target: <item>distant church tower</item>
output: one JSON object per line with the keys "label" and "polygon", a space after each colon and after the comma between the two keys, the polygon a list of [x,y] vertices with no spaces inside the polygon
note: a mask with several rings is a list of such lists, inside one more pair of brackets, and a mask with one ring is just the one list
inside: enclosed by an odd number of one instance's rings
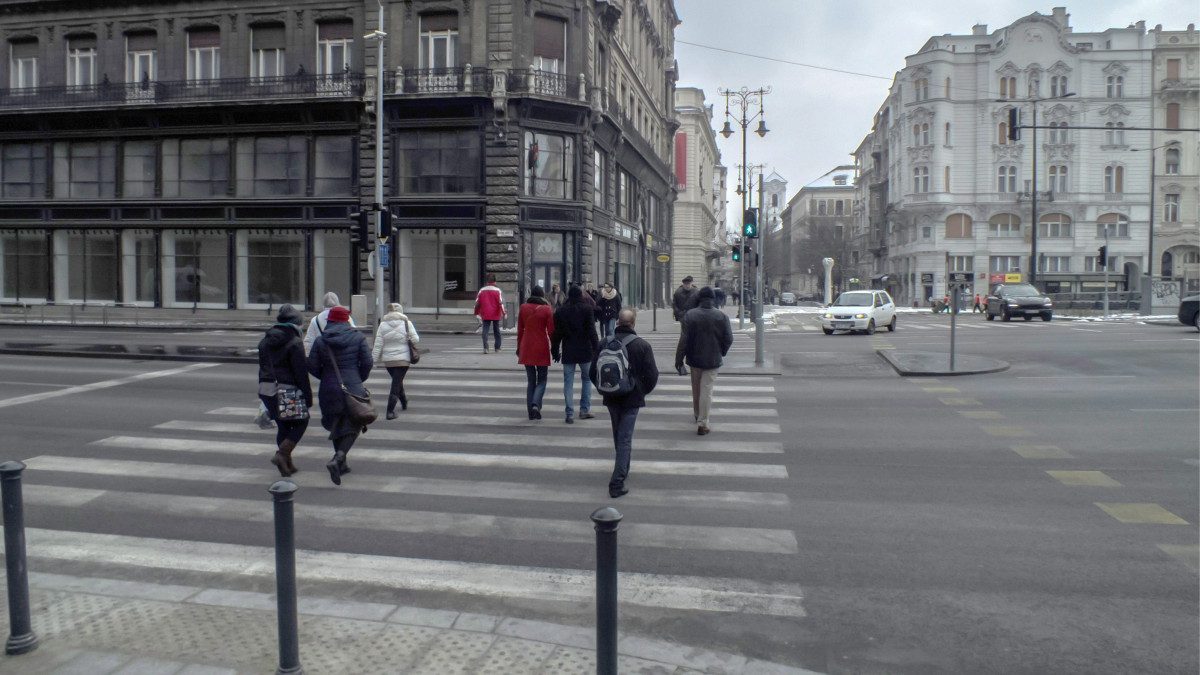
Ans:
{"label": "distant church tower", "polygon": [[[786,195],[787,181],[777,173],[773,171],[763,182],[763,213],[759,215],[760,230],[766,234],[781,227],[780,215],[787,204]],[[750,206],[757,207],[757,202]]]}

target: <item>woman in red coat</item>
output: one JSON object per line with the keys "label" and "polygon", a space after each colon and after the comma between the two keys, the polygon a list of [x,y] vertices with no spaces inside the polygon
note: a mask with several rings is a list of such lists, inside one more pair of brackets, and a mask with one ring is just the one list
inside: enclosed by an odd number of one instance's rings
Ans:
{"label": "woman in red coat", "polygon": [[519,363],[525,366],[527,377],[527,409],[531,420],[541,419],[540,410],[546,386],[548,368],[551,362],[550,339],[553,329],[553,313],[550,305],[544,297],[544,290],[538,285],[532,289],[529,299],[519,307],[517,326],[517,354]]}

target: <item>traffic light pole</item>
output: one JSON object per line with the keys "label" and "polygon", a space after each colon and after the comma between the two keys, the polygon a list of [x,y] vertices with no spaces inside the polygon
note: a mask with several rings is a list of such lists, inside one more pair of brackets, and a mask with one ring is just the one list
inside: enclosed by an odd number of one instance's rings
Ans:
{"label": "traffic light pole", "polygon": [[[1107,259],[1104,262],[1104,275],[1104,314],[1107,318],[1109,314],[1109,270],[1110,266]],[[1109,250],[1109,231],[1107,223],[1105,229],[1105,257],[1107,258]]]}
{"label": "traffic light pole", "polygon": [[755,259],[756,269],[756,283],[755,288],[756,308],[755,347],[755,365],[764,365],[764,357],[763,280],[762,254],[763,236],[761,229],[762,223],[758,222],[764,212],[763,181],[762,170],[759,175],[758,210],[758,218],[756,218],[756,255]]}
{"label": "traffic light pole", "polygon": [[387,34],[384,30],[384,7],[380,1],[377,29],[373,35],[378,43],[376,110],[375,202],[375,233],[380,242],[374,256],[374,278],[376,289],[376,323],[380,324],[385,313],[386,287],[384,269],[382,260],[387,242],[387,238],[384,234],[384,209],[388,208],[384,201],[384,151],[383,147],[384,105],[385,43]]}

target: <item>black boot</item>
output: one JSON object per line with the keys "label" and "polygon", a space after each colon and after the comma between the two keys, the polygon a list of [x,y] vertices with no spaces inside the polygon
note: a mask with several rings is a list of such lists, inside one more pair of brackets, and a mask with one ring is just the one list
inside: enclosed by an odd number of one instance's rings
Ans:
{"label": "black boot", "polygon": [[340,485],[342,472],[341,467],[345,462],[345,453],[341,452],[335,452],[333,458],[325,465],[330,474],[331,480],[335,485]]}
{"label": "black boot", "polygon": [[389,396],[387,404],[386,417],[387,420],[391,420],[396,419],[395,406],[399,399],[395,396]]}
{"label": "black boot", "polygon": [[407,410],[407,408],[408,402],[407,397],[402,395],[400,398],[401,409],[403,410]]}
{"label": "black boot", "polygon": [[298,473],[299,469],[295,465],[293,461],[292,454],[296,446],[295,442],[289,439],[285,439],[280,445],[279,452],[285,457],[287,470],[292,474]]}

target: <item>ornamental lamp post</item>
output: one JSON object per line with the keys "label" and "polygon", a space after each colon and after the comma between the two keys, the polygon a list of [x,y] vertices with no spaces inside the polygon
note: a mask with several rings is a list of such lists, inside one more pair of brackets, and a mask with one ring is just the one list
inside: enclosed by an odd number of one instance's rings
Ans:
{"label": "ornamental lamp post", "polygon": [[[742,130],[742,174],[740,180],[741,213],[745,214],[748,206],[747,201],[749,186],[747,173],[746,148],[747,128],[757,118],[759,123],[755,133],[764,138],[768,130],[764,118],[763,97],[771,92],[771,87],[761,87],[755,91],[743,86],[740,90],[718,89],[719,94],[726,98],[725,122],[720,133],[727,140],[734,132],[730,123],[731,119],[739,124]],[[744,328],[745,302],[739,303],[739,329]],[[743,258],[740,284],[745,284],[745,260]],[[747,112],[757,103],[760,110],[752,115]],[[731,100],[740,115],[734,115],[730,110]],[[760,311],[759,330],[761,330],[761,313]]]}

